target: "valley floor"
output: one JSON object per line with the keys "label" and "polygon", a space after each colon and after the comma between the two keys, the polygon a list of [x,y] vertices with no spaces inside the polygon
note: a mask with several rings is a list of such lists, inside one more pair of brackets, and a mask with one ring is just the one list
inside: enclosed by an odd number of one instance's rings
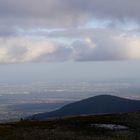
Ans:
{"label": "valley floor", "polygon": [[0,140],[140,140],[140,112],[136,112],[134,113],[122,113],[106,114],[100,115],[82,116],[65,118],[61,119],[57,119],[45,121],[39,121],[35,120],[31,121],[22,121],[13,123],[1,124],[0,127]]}

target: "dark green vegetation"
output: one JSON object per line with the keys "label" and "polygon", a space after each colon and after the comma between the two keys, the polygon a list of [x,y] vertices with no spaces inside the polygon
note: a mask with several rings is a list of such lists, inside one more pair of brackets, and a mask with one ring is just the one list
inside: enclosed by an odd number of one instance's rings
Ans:
{"label": "dark green vegetation", "polygon": [[[14,123],[5,124],[1,124],[0,127],[0,140],[139,140],[140,138],[140,112],[136,112],[134,113],[120,113],[108,114],[98,115],[80,116],[68,118],[58,119],[43,121],[22,121]],[[91,127],[91,124],[103,124],[114,124],[123,125],[128,127],[128,129],[122,130],[111,130],[104,128]]]}
{"label": "dark green vegetation", "polygon": [[29,118],[32,119],[42,119],[55,118],[67,116],[84,115],[96,114],[120,112],[134,112],[139,110],[140,108],[140,101],[136,100],[132,100],[118,97],[109,95],[99,95],[101,96],[97,96],[86,99],[76,102],[66,105],[60,109],[55,111],[49,112],[47,113],[37,114],[32,117]]}

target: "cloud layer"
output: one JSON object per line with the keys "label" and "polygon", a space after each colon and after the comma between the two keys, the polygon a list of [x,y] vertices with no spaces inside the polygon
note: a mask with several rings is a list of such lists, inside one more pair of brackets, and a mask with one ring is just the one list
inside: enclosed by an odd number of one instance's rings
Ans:
{"label": "cloud layer", "polygon": [[119,20],[131,19],[137,21],[135,22],[140,22],[140,1],[138,0],[119,0],[115,1],[111,0],[80,0],[35,0],[37,1],[31,0],[26,0],[22,1],[16,0],[0,0],[0,16],[2,20],[8,24],[7,20],[12,22],[10,23],[17,24],[25,24],[36,25],[57,26],[63,27],[66,26],[78,25],[85,22],[85,20],[89,20],[96,18],[104,19]]}
{"label": "cloud layer", "polygon": [[140,59],[140,36],[139,32],[140,26],[140,1],[136,0],[119,0],[115,1],[111,0],[37,0],[39,1],[31,0],[26,0],[22,1],[16,0],[0,0],[0,63],[21,63],[35,61],[46,61],[50,62],[55,61],[94,61],[115,60]]}

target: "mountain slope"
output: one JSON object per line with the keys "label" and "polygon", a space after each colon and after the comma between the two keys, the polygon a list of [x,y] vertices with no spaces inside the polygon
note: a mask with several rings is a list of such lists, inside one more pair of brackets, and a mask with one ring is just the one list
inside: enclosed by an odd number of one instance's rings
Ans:
{"label": "mountain slope", "polygon": [[101,96],[97,96],[86,99],[76,102],[66,105],[60,109],[58,110],[46,113],[37,114],[31,117],[33,119],[44,119],[53,118],[69,116],[81,115],[96,114],[108,113],[125,112],[132,112],[140,110],[140,101],[136,100],[132,100],[118,97],[109,95],[99,95]]}
{"label": "mountain slope", "polygon": [[[68,117],[60,119],[43,120],[23,121],[8,123],[4,124],[0,124],[0,140],[140,140],[140,112],[135,112],[131,113],[114,113],[110,114],[94,115],[78,116],[72,117]],[[112,125],[116,125],[113,128]]]}

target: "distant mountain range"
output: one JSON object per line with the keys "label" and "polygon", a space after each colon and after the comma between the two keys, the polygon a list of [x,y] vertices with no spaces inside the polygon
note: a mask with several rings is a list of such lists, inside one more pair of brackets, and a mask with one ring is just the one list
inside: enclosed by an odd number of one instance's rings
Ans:
{"label": "distant mountain range", "polygon": [[95,114],[111,113],[126,112],[132,112],[140,110],[140,100],[133,100],[119,97],[108,95],[99,95],[101,96],[96,96],[86,99],[65,105],[65,106],[58,110],[50,112],[37,114],[30,117],[28,118],[31,119],[40,119],[56,118],[72,116],[86,115]]}

